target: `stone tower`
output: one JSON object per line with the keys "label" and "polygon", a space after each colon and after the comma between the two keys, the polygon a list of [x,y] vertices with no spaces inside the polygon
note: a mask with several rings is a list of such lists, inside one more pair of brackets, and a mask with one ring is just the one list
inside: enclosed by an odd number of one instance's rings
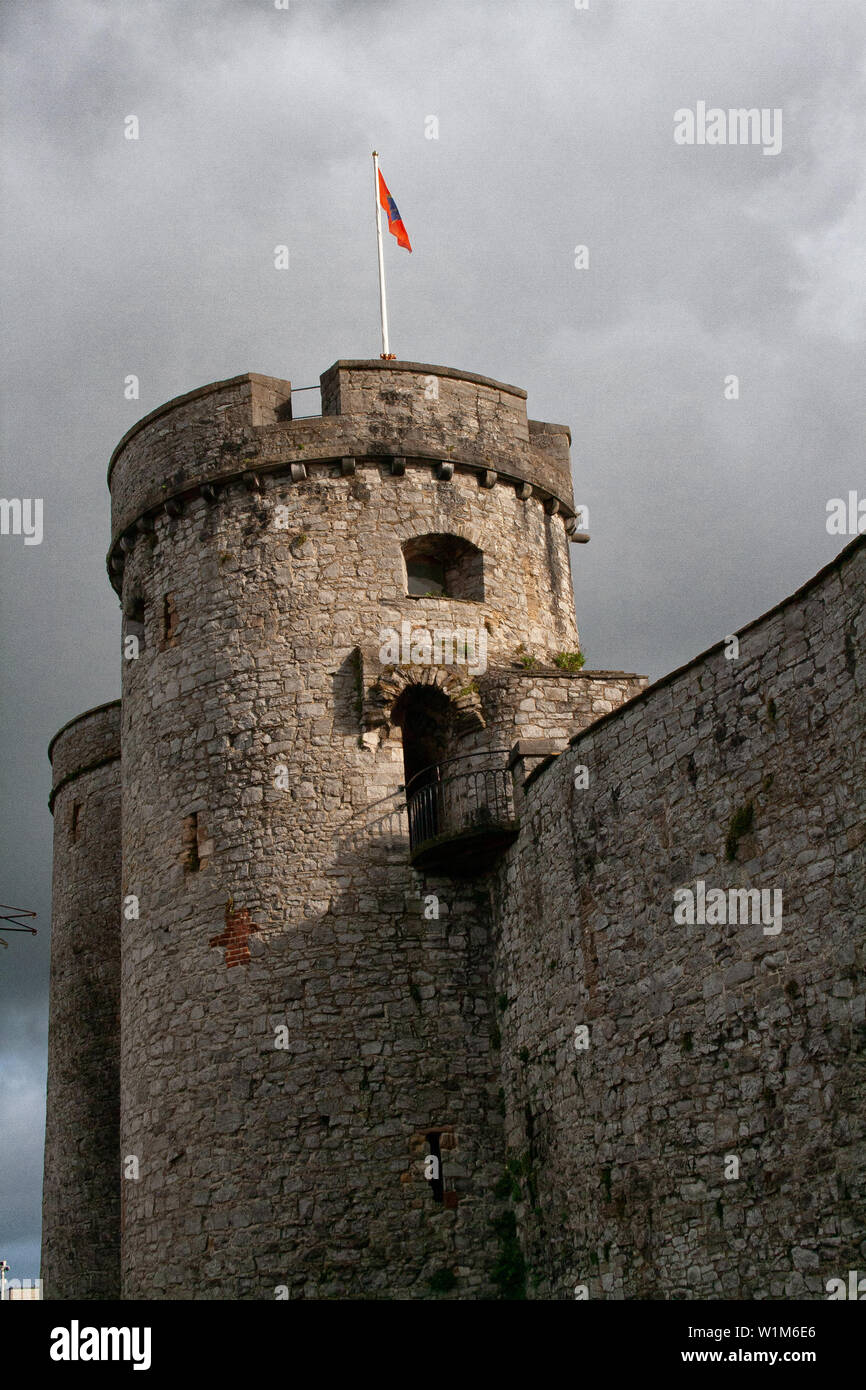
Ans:
{"label": "stone tower", "polygon": [[62,728],[49,747],[53,778],[50,806],[54,817],[49,1061],[48,1065],[42,1263],[42,1275],[47,1297],[107,1299],[116,1296],[119,1278],[119,1094],[120,952],[119,913],[121,874],[119,826],[121,806],[119,701],[86,712]]}
{"label": "stone tower", "polygon": [[[122,876],[116,918],[121,948],[120,1133],[123,1297],[496,1297],[504,1126],[491,969],[490,872],[516,834],[521,777],[568,738],[640,688],[639,678],[580,673],[568,547],[575,530],[567,428],[528,420],[524,391],[475,375],[407,362],[339,361],[321,377],[322,416],[293,420],[290,383],[247,373],[175,399],[131,428],[111,458],[112,536],[108,568],[124,612],[122,727]],[[59,1239],[46,1201],[47,1240]]]}

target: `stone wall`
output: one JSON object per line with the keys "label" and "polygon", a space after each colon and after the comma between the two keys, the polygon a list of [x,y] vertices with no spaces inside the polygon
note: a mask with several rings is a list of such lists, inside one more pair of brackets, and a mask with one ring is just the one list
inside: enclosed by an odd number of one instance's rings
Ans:
{"label": "stone wall", "polygon": [[120,703],[115,702],[84,714],[65,727],[52,741],[54,840],[52,909],[49,1054],[43,1204],[42,1280],[46,1299],[105,1299],[119,1296],[120,1201],[119,1124],[119,998],[121,882],[120,849]]}
{"label": "stone wall", "polygon": [[553,739],[559,752],[574,734],[618,707],[646,687],[646,678],[629,673],[594,670],[571,672],[549,668],[536,670],[498,670],[479,680],[487,726],[490,731],[501,729],[503,739],[515,735],[522,739]]}
{"label": "stone wall", "polygon": [[[864,1266],[864,934],[866,874],[862,752],[866,663],[863,658],[865,541],[860,538],[799,593],[739,633],[739,656],[728,661],[722,643],[594,725],[526,783],[521,835],[505,857],[493,895],[497,932],[496,975],[512,1199],[532,1297],[570,1299],[579,1285],[593,1298],[824,1298],[826,1280]],[[753,888],[782,892],[782,918],[722,924],[691,925],[673,920],[676,891]]]}

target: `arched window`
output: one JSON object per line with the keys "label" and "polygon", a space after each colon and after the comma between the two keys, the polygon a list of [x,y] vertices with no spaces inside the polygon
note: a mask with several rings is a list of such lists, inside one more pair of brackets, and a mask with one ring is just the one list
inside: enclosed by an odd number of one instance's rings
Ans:
{"label": "arched window", "polygon": [[447,597],[481,602],[484,598],[483,552],[470,542],[454,535],[437,533],[412,538],[404,543],[402,547],[406,571],[407,592],[409,596]]}

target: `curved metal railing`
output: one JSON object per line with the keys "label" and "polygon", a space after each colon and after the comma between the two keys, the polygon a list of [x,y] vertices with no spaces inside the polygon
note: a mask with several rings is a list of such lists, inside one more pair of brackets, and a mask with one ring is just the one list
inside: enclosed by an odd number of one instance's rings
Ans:
{"label": "curved metal railing", "polygon": [[[508,749],[497,749],[454,757],[419,771],[407,784],[406,793],[411,851],[442,836],[457,836],[462,833],[509,825],[515,821],[512,778],[506,764]],[[479,760],[496,755],[500,760],[497,766],[478,767]]]}

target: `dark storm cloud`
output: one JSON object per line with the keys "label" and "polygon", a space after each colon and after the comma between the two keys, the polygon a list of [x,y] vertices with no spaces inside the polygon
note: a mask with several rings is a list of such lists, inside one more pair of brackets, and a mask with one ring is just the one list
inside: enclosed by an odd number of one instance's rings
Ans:
{"label": "dark storm cloud", "polygon": [[[4,863],[0,899],[40,910],[39,938],[13,937],[0,959],[5,1055],[0,1133],[0,1249],[19,1275],[35,1274],[44,1065],[50,847],[46,743],[66,719],[119,693],[117,605],[104,573],[109,513],[104,471],[113,445],[134,420],[169,397],[213,379],[255,369],[309,384],[338,356],[374,356],[379,352],[370,150],[375,146],[416,248],[411,258],[387,247],[393,337],[399,356],[472,369],[527,387],[531,415],[572,424],[577,499],[589,505],[593,542],[574,554],[579,623],[590,663],[660,675],[784,597],[842,546],[824,530],[825,501],[863,483],[864,267],[863,63],[866,22],[860,1],[594,0],[580,13],[570,0],[405,0],[291,0],[286,12],[266,0],[19,3],[4,7],[3,495],[45,498],[45,541],[38,547],[0,536]],[[696,104],[783,109],[783,152],[770,158],[754,147],[676,147],[672,113]],[[724,401],[721,384],[728,373],[740,376],[740,401]],[[291,271],[273,270],[273,246],[290,246]],[[123,400],[126,374],[141,376],[141,400]],[[139,116],[141,139],[122,138],[126,115]],[[590,269],[574,269],[575,245],[590,247]],[[426,116],[439,117],[439,140],[424,139]]]}

